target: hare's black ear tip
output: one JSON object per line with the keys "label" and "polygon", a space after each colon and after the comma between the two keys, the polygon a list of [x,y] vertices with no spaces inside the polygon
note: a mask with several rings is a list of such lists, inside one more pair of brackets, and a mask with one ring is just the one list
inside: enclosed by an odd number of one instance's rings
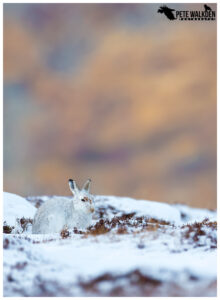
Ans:
{"label": "hare's black ear tip", "polygon": [[74,181],[71,179],[69,179],[68,182],[71,183]]}

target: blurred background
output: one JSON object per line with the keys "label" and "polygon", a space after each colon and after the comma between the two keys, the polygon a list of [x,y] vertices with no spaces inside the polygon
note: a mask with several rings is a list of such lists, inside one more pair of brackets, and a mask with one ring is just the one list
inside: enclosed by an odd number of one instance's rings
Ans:
{"label": "blurred background", "polygon": [[[4,190],[24,196],[37,195],[71,195],[67,182],[69,178],[74,178],[81,186],[87,178],[93,179],[91,190],[94,194],[103,194],[123,196],[175,203],[183,203],[194,206],[216,209],[216,26],[216,21],[169,21],[164,15],[157,13],[160,4],[4,4],[4,170]],[[203,9],[203,4],[172,4],[170,7],[178,10]],[[216,5],[210,5],[215,10]]]}

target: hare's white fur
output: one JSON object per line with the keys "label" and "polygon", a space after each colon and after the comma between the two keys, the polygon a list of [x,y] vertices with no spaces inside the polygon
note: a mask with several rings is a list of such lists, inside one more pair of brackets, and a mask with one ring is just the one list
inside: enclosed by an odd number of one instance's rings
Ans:
{"label": "hare's white fur", "polygon": [[38,210],[35,215],[33,222],[32,233],[36,234],[59,233],[64,229],[72,229],[75,227],[79,229],[85,229],[91,225],[92,217],[94,210],[94,205],[93,196],[89,193],[90,179],[85,184],[80,191],[76,184],[73,180],[69,180],[69,185],[71,190],[73,194],[73,198],[70,199],[66,198],[54,198],[50,199],[43,204]]}

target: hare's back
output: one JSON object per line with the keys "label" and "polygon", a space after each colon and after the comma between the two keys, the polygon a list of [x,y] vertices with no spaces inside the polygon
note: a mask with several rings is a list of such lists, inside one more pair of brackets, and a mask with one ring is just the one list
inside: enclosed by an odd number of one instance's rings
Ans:
{"label": "hare's back", "polygon": [[72,201],[68,199],[62,198],[54,198],[50,199],[41,206],[36,213],[35,218],[34,216],[32,231],[34,233],[39,233],[56,232],[59,228],[54,231],[55,227],[60,227],[61,229],[63,225],[70,217],[71,219],[72,207]]}
{"label": "hare's back", "polygon": [[72,201],[68,199],[64,198],[52,198],[45,202],[38,210],[35,216],[35,220],[39,218],[40,219],[46,218],[50,215],[57,215],[62,216],[62,214],[65,218],[65,215],[70,213],[71,210],[72,212]]}

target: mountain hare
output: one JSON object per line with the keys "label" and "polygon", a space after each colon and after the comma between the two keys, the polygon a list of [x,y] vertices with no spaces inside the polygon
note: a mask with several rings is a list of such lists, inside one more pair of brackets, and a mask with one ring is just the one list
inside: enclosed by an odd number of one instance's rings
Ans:
{"label": "mountain hare", "polygon": [[91,225],[92,215],[94,211],[94,207],[93,196],[89,192],[91,180],[87,180],[81,191],[77,186],[76,182],[70,179],[69,184],[70,189],[73,194],[73,198],[70,199],[66,198],[54,198],[50,199],[43,204],[38,210],[35,215],[33,222],[32,233],[37,234],[55,233],[59,233],[65,228],[72,228],[76,227],[81,229],[85,229]]}

